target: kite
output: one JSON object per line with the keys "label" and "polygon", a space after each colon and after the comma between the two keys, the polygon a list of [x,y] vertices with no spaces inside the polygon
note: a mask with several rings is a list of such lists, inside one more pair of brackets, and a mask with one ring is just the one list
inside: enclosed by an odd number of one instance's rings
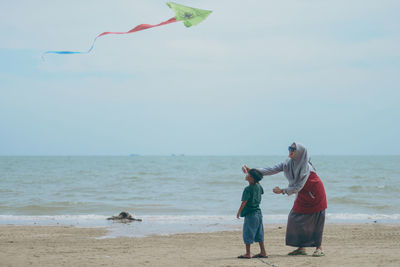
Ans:
{"label": "kite", "polygon": [[179,21],[183,21],[183,22],[186,27],[190,27],[198,24],[208,17],[212,11],[195,8],[189,7],[171,2],[166,3],[174,12],[176,16],[165,21],[155,25],[145,24],[141,24],[126,32],[104,32],[98,35],[94,40],[91,46],[88,51],[84,51],[80,52],[76,51],[47,51],[43,53],[43,55],[48,54],[87,54],[91,52],[97,39],[102,36],[110,34],[128,34],[147,29],[164,25]]}

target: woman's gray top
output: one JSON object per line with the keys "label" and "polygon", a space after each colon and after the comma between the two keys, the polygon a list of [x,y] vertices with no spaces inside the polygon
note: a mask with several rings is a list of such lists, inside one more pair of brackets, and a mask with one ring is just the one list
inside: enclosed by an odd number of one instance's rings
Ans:
{"label": "woman's gray top", "polygon": [[291,158],[272,167],[261,168],[257,169],[264,175],[272,175],[283,171],[285,176],[288,180],[289,184],[287,188],[282,189],[287,195],[291,195],[300,191],[304,186],[310,174],[310,171],[316,171],[312,165],[308,156],[306,148],[300,143],[295,143],[296,147],[296,152],[293,159]]}

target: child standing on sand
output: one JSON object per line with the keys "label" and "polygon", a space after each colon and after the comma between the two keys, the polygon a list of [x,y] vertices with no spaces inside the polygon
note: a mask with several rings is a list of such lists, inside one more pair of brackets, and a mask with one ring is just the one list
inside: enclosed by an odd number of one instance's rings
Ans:
{"label": "child standing on sand", "polygon": [[[244,190],[242,196],[242,202],[237,214],[237,218],[244,217],[243,232],[243,238],[246,248],[246,254],[238,256],[238,258],[243,258],[247,259],[252,258],[268,258],[264,246],[264,233],[261,209],[260,209],[259,205],[261,201],[262,196],[261,196],[264,192],[262,186],[258,183],[263,177],[262,173],[256,169],[250,169],[247,173],[245,179],[249,184]],[[260,249],[260,253],[255,255],[251,258],[250,249],[250,245],[254,242],[259,242]]]}

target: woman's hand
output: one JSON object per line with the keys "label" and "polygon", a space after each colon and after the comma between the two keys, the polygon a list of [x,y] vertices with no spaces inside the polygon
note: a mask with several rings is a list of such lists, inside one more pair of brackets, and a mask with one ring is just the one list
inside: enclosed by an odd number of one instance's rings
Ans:
{"label": "woman's hand", "polygon": [[243,165],[242,168],[243,173],[247,174],[247,173],[250,169],[247,165]]}
{"label": "woman's hand", "polygon": [[276,194],[282,194],[283,192],[283,190],[278,187],[274,187],[276,188],[273,188],[273,192]]}

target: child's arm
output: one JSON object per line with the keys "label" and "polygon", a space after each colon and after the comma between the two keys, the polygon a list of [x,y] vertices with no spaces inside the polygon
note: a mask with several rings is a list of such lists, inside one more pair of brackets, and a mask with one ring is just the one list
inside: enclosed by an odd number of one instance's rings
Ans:
{"label": "child's arm", "polygon": [[244,201],[243,200],[237,214],[237,217],[239,220],[241,212],[245,206],[247,202],[247,200]]}

